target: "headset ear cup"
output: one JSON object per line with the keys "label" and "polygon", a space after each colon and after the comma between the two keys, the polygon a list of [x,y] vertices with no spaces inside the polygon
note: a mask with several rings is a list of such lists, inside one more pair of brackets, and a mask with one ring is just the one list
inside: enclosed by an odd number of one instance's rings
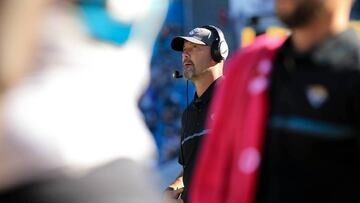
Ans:
{"label": "headset ear cup", "polygon": [[219,50],[218,48],[219,52],[220,57],[221,55],[221,60],[225,60],[227,57],[229,52],[227,43],[225,41],[221,41],[219,45]]}
{"label": "headset ear cup", "polygon": [[210,25],[206,25],[201,27],[205,28],[212,31],[211,32],[216,34],[216,40],[212,42],[211,47],[211,56],[214,61],[218,63],[222,60],[226,59],[228,55],[228,46],[224,38],[224,35],[220,29],[214,26]]}
{"label": "headset ear cup", "polygon": [[213,60],[218,63],[219,62],[224,58],[221,55],[219,47],[219,41],[217,40],[213,42],[211,48],[211,55]]}

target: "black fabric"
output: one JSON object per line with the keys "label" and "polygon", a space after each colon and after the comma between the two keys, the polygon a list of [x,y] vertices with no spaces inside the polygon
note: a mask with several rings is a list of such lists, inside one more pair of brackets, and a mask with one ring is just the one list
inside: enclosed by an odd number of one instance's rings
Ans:
{"label": "black fabric", "polygon": [[181,143],[179,162],[183,167],[183,173],[184,191],[182,195],[182,199],[187,202],[190,183],[193,170],[196,163],[196,159],[197,155],[201,142],[202,138],[206,133],[208,129],[205,128],[206,121],[211,99],[215,88],[216,83],[219,79],[215,80],[199,98],[196,93],[193,100],[187,107],[184,111],[182,115]]}
{"label": "black fabric", "polygon": [[[281,47],[275,59],[275,65],[271,76],[270,87],[270,108],[267,135],[265,141],[263,161],[261,167],[257,197],[257,203],[317,203],[321,202],[334,203],[345,203],[360,202],[359,190],[360,186],[359,146],[360,102],[360,48],[355,32],[348,30],[336,36],[331,37],[307,53],[296,52],[291,45],[291,38]],[[318,95],[310,99],[309,94],[313,87],[318,87]]]}

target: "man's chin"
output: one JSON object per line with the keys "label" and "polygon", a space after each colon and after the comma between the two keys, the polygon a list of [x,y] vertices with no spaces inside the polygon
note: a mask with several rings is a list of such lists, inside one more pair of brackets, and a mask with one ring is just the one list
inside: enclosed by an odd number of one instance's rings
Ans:
{"label": "man's chin", "polygon": [[191,80],[192,78],[193,77],[185,76],[183,77],[187,80]]}
{"label": "man's chin", "polygon": [[191,72],[186,72],[185,70],[184,74],[184,78],[188,80],[191,80],[193,78],[194,74]]}

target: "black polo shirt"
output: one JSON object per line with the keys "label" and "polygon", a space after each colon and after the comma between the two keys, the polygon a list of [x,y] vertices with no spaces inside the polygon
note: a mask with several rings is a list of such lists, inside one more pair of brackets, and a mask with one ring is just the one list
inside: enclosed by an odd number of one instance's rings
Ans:
{"label": "black polo shirt", "polygon": [[360,111],[360,46],[354,31],[349,30],[326,40],[309,52],[301,53],[294,50],[290,40],[286,41],[279,51],[275,59],[275,65],[271,76],[270,87],[270,111],[257,196],[257,203],[317,203],[321,202],[332,203],[351,203],[360,202],[359,190],[360,186],[360,147],[359,143]]}
{"label": "black polo shirt", "polygon": [[195,92],[193,101],[187,106],[182,115],[181,143],[179,162],[183,167],[183,173],[184,191],[181,197],[186,201],[187,199],[191,176],[194,168],[198,151],[201,143],[202,137],[208,133],[209,129],[205,128],[207,117],[208,110],[210,105],[210,101],[212,97],[215,87],[216,82],[221,78],[219,78],[211,84],[203,94],[199,98]]}

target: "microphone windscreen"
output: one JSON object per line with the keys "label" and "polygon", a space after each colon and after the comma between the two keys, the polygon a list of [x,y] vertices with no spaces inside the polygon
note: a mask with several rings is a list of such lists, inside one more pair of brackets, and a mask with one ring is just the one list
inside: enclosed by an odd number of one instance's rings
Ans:
{"label": "microphone windscreen", "polygon": [[180,74],[180,72],[176,70],[175,70],[172,75],[173,78],[176,79],[184,77]]}

